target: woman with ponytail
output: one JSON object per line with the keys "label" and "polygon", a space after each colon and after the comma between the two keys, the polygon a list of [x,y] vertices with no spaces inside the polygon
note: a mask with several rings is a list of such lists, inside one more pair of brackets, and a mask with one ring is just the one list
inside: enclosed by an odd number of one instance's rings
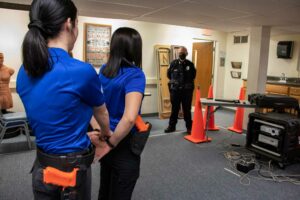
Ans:
{"label": "woman with ponytail", "polygon": [[90,166],[95,156],[95,151],[86,132],[90,120],[93,114],[101,129],[101,135],[110,136],[108,113],[104,101],[100,86],[100,81],[95,71],[91,65],[72,58],[68,53],[73,49],[78,33],[77,9],[71,0],[34,0],[31,5],[29,29],[23,41],[23,64],[19,71],[17,79],[17,91],[24,105],[28,120],[36,137],[37,156],[32,169],[32,185],[35,199],[82,199],[87,200],[91,198],[91,170]]}
{"label": "woman with ponytail", "polygon": [[98,200],[130,200],[136,183],[140,173],[140,169],[141,151],[135,151],[136,146],[141,147],[141,142],[135,142],[134,135],[140,134],[135,125],[136,119],[140,112],[142,101],[144,95],[146,83],[145,75],[141,68],[142,54],[142,38],[138,31],[132,28],[126,27],[120,27],[113,33],[110,45],[110,55],[107,64],[103,65],[100,71],[99,77],[105,98],[105,100],[110,117],[110,128],[114,133],[102,143],[103,151],[108,153],[100,160],[101,165],[100,176],[100,186]]}

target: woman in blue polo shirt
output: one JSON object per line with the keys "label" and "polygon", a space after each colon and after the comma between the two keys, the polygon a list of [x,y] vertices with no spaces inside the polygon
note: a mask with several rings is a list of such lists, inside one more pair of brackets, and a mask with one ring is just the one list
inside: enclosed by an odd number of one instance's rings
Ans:
{"label": "woman in blue polo shirt", "polygon": [[[29,122],[36,136],[37,156],[32,172],[32,185],[35,199],[60,199],[62,195],[66,196],[71,195],[77,199],[91,199],[91,171],[90,167],[95,152],[86,133],[89,122],[93,114],[100,126],[104,135],[110,135],[108,114],[101,91],[99,78],[91,65],[71,58],[68,53],[72,50],[78,34],[77,8],[71,0],[34,0],[31,6],[29,29],[23,41],[23,64],[19,71],[17,79],[17,90],[23,102]],[[76,182],[66,185],[65,181],[60,182],[60,179],[64,180],[67,173]],[[56,175],[63,176],[55,180]],[[63,172],[59,174],[54,168]],[[80,181],[76,179],[80,176]]]}
{"label": "woman in blue polo shirt", "polygon": [[142,50],[142,40],[140,35],[135,29],[124,27],[116,30],[112,36],[110,48],[110,56],[106,65],[102,67],[99,76],[101,82],[106,104],[110,117],[110,127],[113,132],[112,136],[108,139],[106,149],[110,152],[100,160],[101,164],[99,199],[122,200],[130,199],[137,180],[139,176],[140,160],[140,156],[135,154],[131,150],[130,139],[134,131],[136,131],[134,126],[137,115],[139,114],[145,88],[145,76],[141,68]]}

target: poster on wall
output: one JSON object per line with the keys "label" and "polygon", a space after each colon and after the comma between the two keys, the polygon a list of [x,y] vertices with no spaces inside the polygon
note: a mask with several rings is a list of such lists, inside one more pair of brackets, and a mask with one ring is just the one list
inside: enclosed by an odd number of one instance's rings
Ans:
{"label": "poster on wall", "polygon": [[109,54],[110,41],[111,37],[111,26],[109,25],[105,25],[95,24],[85,23],[84,28],[84,48],[83,52],[84,60],[89,63],[93,65],[96,69],[100,67],[107,62]]}

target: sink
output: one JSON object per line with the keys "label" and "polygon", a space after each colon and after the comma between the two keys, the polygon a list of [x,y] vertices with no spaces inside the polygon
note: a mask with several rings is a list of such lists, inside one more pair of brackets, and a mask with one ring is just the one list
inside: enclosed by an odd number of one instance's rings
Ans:
{"label": "sink", "polygon": [[282,80],[267,80],[268,83],[286,83],[286,81]]}
{"label": "sink", "polygon": [[300,84],[300,78],[296,77],[286,77],[285,80],[282,80],[282,77],[268,76],[267,78],[267,82],[270,83],[274,83],[274,84],[278,83],[287,84]]}
{"label": "sink", "polygon": [[287,81],[285,80],[280,80],[276,82],[283,83],[287,83]]}

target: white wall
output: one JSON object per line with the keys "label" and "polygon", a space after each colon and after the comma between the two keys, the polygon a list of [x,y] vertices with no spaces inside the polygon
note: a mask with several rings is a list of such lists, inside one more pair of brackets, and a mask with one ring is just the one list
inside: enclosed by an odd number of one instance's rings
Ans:
{"label": "white wall", "polygon": [[[4,9],[0,9],[0,52],[4,53],[4,64],[14,69],[15,71],[14,75],[11,78],[11,88],[15,88],[15,81],[18,71],[18,70],[22,63],[21,58],[21,47],[23,39],[27,30],[27,25],[29,20],[28,11],[16,11]],[[23,105],[19,97],[14,91],[14,89],[12,94],[14,106],[12,110],[16,111],[20,111],[24,110]]]}
{"label": "white wall", "polygon": [[[75,57],[81,59],[83,58],[83,40],[79,38],[83,38],[83,27],[84,23],[89,23],[106,24],[112,26],[112,33],[118,28],[124,26],[132,27],[139,31],[142,37],[143,41],[143,69],[148,79],[156,79],[156,66],[154,66],[155,61],[154,46],[158,44],[167,45],[182,45],[186,46],[189,52],[188,59],[192,59],[192,43],[197,41],[192,38],[206,38],[203,36],[201,36],[204,30],[196,28],[185,27],[160,24],[143,22],[123,20],[110,19],[100,18],[84,17],[80,16],[79,19],[79,32],[78,39],[73,51]],[[212,36],[208,38],[212,40],[217,40],[222,39],[221,43],[227,42],[221,37],[224,37],[225,33],[212,32]]]}
{"label": "white wall", "polygon": [[[220,66],[220,58],[224,56],[226,61],[226,51],[225,53],[227,42],[222,42],[216,41],[215,48],[219,50],[215,52],[214,67],[214,72],[213,76],[214,76],[213,84],[214,88],[214,92],[215,98],[223,98],[224,96],[224,92],[225,74],[226,70],[225,66]],[[224,34],[222,39],[219,40],[222,41],[227,40],[227,33],[226,35]]]}
{"label": "white wall", "polygon": [[[225,71],[224,92],[224,98],[235,99],[239,97],[240,89],[242,86],[243,81],[242,80],[243,78],[247,78],[248,65],[249,51],[249,42],[251,38],[249,36],[248,39],[248,43],[242,43],[234,44],[233,41],[233,36],[238,36],[247,35],[250,33],[244,32],[240,32],[238,33],[232,33],[227,35],[227,41],[226,52],[227,52],[225,64]],[[238,62],[242,62],[242,67],[239,71],[239,69],[233,69],[231,65],[231,61]],[[231,71],[238,71],[242,73],[241,75],[241,79],[233,79],[231,76]]]}
{"label": "white wall", "polygon": [[[242,80],[243,79],[247,79],[248,68],[249,50],[249,41],[252,39],[248,32],[239,32],[237,33],[232,33],[227,35],[226,62],[225,70],[224,93],[224,98],[239,98],[240,87],[242,86]],[[282,73],[285,73],[287,77],[300,77],[299,71],[297,71],[297,67],[300,63],[300,35],[283,35],[279,36],[271,36],[270,41],[269,51],[268,68],[267,76],[281,76]],[[283,59],[277,58],[277,45],[278,41],[294,41],[293,55],[291,59]],[[233,44],[233,35],[249,35],[248,43],[242,44]],[[241,71],[242,73],[242,79],[236,79],[231,79],[230,71]],[[233,69],[231,66],[231,61],[237,61],[242,62],[242,69],[240,70]]]}
{"label": "white wall", "polygon": [[[297,66],[299,62],[300,48],[300,35],[287,35],[283,36],[275,36],[271,37],[270,44],[269,56],[268,69],[268,75],[273,76],[280,76],[283,72],[288,77],[299,77],[299,73],[297,70]],[[280,41],[294,41],[294,45],[292,57],[291,59],[287,59],[277,58],[277,53],[276,55],[277,49],[277,43]]]}
{"label": "white wall", "polygon": [[[4,53],[4,64],[16,70],[18,70],[21,64],[21,47],[24,36],[27,30],[27,26],[29,18],[28,16],[28,12],[24,11],[15,11],[4,9],[0,9],[0,28],[1,26],[0,33],[0,52]],[[17,72],[16,72],[11,79],[15,79]]]}
{"label": "white wall", "polygon": [[[146,75],[148,84],[145,90],[153,95],[150,97],[145,97],[145,101],[142,110],[143,113],[150,113],[157,112],[157,99],[156,78],[156,73],[154,45],[160,44],[169,45],[182,45],[186,46],[189,52],[188,60],[192,58],[192,43],[197,41],[192,38],[198,38],[214,40],[218,43],[216,51],[216,55],[219,56],[219,51],[226,52],[226,33],[220,32],[210,31],[212,36],[202,36],[205,30],[197,28],[193,28],[160,24],[141,22],[124,20],[97,18],[79,16],[79,33],[77,42],[73,50],[73,54],[75,58],[82,60],[83,56],[83,27],[84,23],[91,23],[112,25],[112,31],[113,31],[122,26],[128,26],[137,29],[141,34],[143,41],[143,69]],[[28,18],[28,12],[4,9],[0,9],[0,26],[5,28],[0,30],[0,50],[5,54],[5,64],[14,68],[17,70],[21,64],[21,46],[23,38],[27,30]],[[14,95],[14,111],[18,111],[23,110],[22,104],[15,93]],[[215,76],[217,75],[218,69],[219,58],[216,58]],[[222,80],[223,73],[220,73],[218,80]],[[15,79],[15,74],[12,79]]]}

